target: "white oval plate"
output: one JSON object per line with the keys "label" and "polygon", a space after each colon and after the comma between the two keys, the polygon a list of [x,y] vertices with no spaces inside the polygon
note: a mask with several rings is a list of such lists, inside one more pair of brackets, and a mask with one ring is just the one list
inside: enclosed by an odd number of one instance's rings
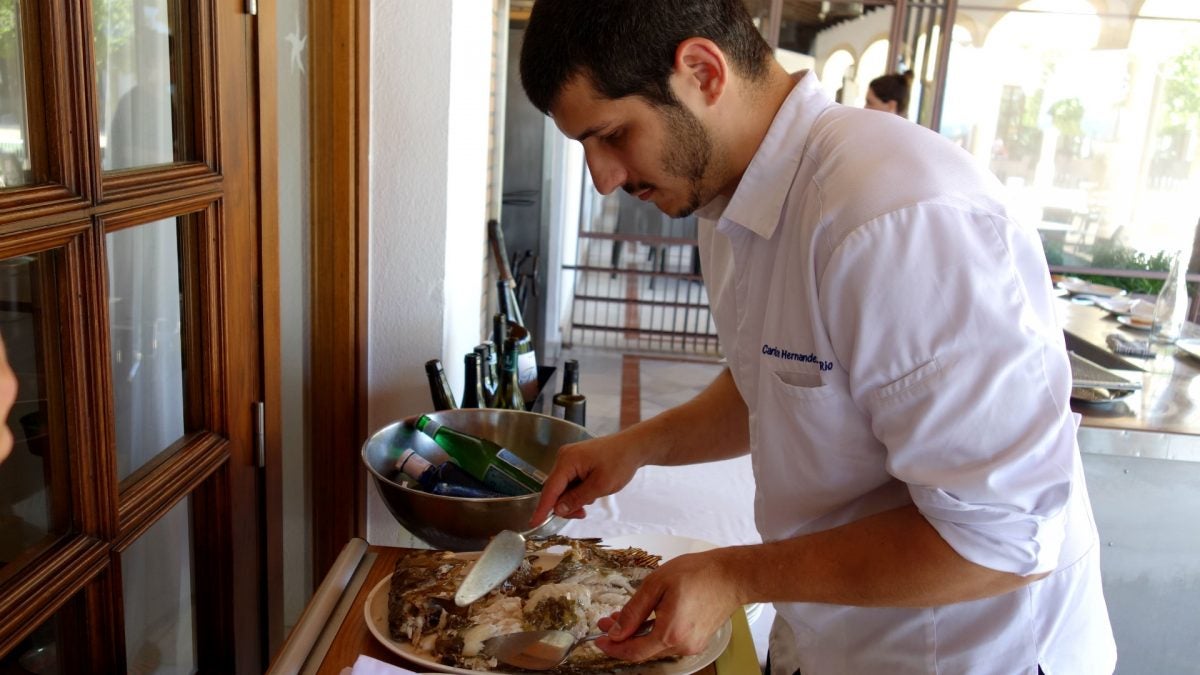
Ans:
{"label": "white oval plate", "polygon": [[1196,359],[1200,359],[1200,339],[1194,338],[1181,338],[1175,342],[1175,345],[1182,351]]}
{"label": "white oval plate", "polygon": [[1152,327],[1152,323],[1144,324],[1135,323],[1129,315],[1118,315],[1116,318],[1118,322],[1127,327],[1137,330],[1149,331]]}
{"label": "white oval plate", "polygon": [[1115,315],[1129,314],[1131,309],[1135,306],[1143,304],[1148,304],[1143,301],[1125,296],[1117,296],[1115,297],[1107,297],[1098,299],[1095,304],[1099,307]]}
{"label": "white oval plate", "polygon": [[1134,390],[1113,390],[1102,388],[1077,387],[1072,389],[1070,398],[1074,401],[1089,405],[1103,406],[1123,400],[1133,394]]}
{"label": "white oval plate", "polygon": [[[419,649],[407,641],[396,641],[391,638],[388,623],[388,599],[391,578],[390,574],[375,586],[368,595],[363,607],[368,630],[387,648],[403,658],[424,668],[441,673],[450,673],[458,675],[473,675],[482,672],[498,675],[520,675],[511,671],[494,670],[482,671],[468,670],[441,664],[429,653]],[[690,675],[713,663],[727,647],[732,636],[732,623],[728,621],[714,634],[707,648],[699,654],[683,657],[675,661],[651,663],[642,665],[632,665],[615,672],[621,675]]]}
{"label": "white oval plate", "polygon": [[1154,302],[1124,296],[1118,296],[1109,298],[1098,298],[1094,304],[1116,316],[1138,316],[1152,319],[1155,308]]}
{"label": "white oval plate", "polygon": [[1083,294],[1104,297],[1109,297],[1125,295],[1126,291],[1117,287],[1087,282],[1080,279],[1066,279],[1059,282],[1058,286],[1073,295]]}

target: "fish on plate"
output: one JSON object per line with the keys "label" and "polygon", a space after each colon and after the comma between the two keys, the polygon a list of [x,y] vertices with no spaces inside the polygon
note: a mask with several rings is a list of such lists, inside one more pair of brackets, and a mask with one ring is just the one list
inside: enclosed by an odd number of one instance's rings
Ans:
{"label": "fish on plate", "polygon": [[[388,628],[393,639],[406,641],[447,666],[488,672],[500,664],[483,649],[485,639],[529,630],[565,630],[580,638],[600,632],[597,621],[623,608],[642,581],[661,562],[661,557],[636,548],[608,549],[597,540],[555,536],[544,540],[527,542],[527,556],[515,573],[489,594],[465,607],[457,607],[453,596],[472,561],[456,553],[430,550],[408,551],[397,560],[388,595]],[[566,662],[551,672],[559,675],[614,672],[623,664],[589,643],[574,650]],[[551,549],[562,549],[560,554],[546,553]]]}

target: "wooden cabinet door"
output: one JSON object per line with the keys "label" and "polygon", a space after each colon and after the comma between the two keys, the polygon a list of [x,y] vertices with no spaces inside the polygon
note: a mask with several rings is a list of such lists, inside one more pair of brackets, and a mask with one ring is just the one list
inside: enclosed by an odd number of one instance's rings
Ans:
{"label": "wooden cabinet door", "polygon": [[272,574],[267,534],[278,529],[265,515],[267,473],[259,468],[265,383],[264,330],[274,301],[263,293],[263,240],[273,241],[273,223],[263,223],[260,113],[257,74],[257,18],[246,13],[244,0],[0,0],[0,331],[19,382],[18,401],[7,421],[16,439],[13,454],[0,465],[0,672],[262,672],[266,664]]}

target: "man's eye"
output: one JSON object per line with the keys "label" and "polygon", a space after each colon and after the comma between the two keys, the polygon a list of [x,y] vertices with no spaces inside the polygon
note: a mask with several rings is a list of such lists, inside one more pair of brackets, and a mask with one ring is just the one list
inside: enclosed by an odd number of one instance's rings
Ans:
{"label": "man's eye", "polygon": [[624,134],[624,129],[617,129],[601,137],[604,142],[608,144],[613,144],[620,141]]}

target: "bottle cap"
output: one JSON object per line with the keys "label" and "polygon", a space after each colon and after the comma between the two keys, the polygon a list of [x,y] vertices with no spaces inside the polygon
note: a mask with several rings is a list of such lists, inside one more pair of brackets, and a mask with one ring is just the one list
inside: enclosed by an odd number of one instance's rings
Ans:
{"label": "bottle cap", "polygon": [[439,359],[431,359],[425,363],[425,368],[426,372],[430,374],[434,374],[438,373],[442,371],[442,367],[441,363]]}
{"label": "bottle cap", "polygon": [[396,462],[396,468],[401,472],[415,478],[419,477],[430,465],[428,461],[410,448],[407,447]]}

